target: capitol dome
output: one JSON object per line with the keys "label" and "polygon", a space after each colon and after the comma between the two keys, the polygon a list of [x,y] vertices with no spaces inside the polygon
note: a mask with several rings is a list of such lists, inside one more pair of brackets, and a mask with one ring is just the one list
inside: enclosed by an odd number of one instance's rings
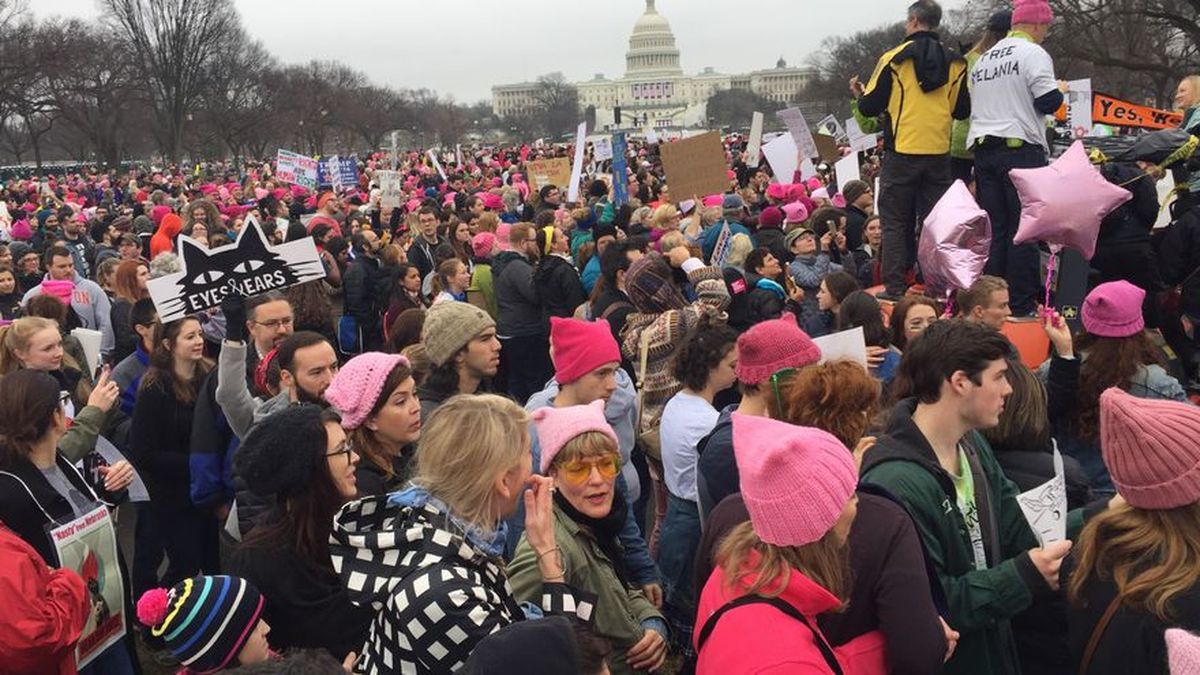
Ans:
{"label": "capitol dome", "polygon": [[629,42],[629,49],[626,55],[627,66],[626,77],[682,75],[680,63],[680,52],[676,46],[675,39],[668,20],[657,12],[654,0],[646,0],[646,11],[635,23]]}

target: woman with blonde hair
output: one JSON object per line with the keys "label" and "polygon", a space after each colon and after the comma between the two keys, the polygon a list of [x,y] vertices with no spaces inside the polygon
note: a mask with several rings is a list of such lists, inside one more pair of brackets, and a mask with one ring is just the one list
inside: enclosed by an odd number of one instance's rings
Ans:
{"label": "woman with blonde hair", "polygon": [[740,233],[733,236],[730,241],[730,246],[723,267],[728,268],[742,269],[747,257],[754,249],[754,243],[748,234]]}
{"label": "woman with blonde hair", "polygon": [[369,604],[377,611],[356,669],[366,671],[452,672],[461,668],[480,639],[526,616],[509,589],[502,556],[507,532],[502,520],[516,512],[518,501],[524,500],[526,537],[536,553],[542,584],[537,596],[545,612],[570,610],[586,620],[595,602],[566,585],[562,554],[555,539],[551,479],[532,475],[528,414],[509,398],[486,394],[454,396],[437,408],[424,428],[412,483],[405,491],[360,499],[345,506],[335,517],[330,549],[332,560],[356,605]]}
{"label": "woman with blonde hair", "polygon": [[109,379],[107,366],[101,373],[94,388],[90,385],[79,364],[64,351],[62,335],[57,321],[40,317],[23,317],[6,326],[0,327],[0,376],[24,369],[46,372],[58,382],[67,420],[72,421],[58,445],[59,450],[72,462],[78,461],[94,449],[98,436],[110,426],[109,413],[114,409],[119,393],[118,385]]}
{"label": "woman with blonde hair", "polygon": [[1187,403],[1138,398],[1114,387],[1100,396],[1101,450],[1118,494],[1108,509],[1092,518],[1082,530],[1063,569],[1069,603],[1068,630],[1073,669],[1081,674],[1134,673],[1168,673],[1164,631],[1173,626],[1196,632],[1200,627],[1200,446],[1195,442],[1200,430],[1200,409]]}

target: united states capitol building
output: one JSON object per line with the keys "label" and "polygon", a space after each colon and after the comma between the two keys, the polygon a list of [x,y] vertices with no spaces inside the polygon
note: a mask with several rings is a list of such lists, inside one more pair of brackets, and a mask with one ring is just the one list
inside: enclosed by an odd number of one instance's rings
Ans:
{"label": "united states capitol building", "polygon": [[[586,110],[595,108],[595,129],[632,128],[671,128],[707,126],[706,101],[715,93],[723,89],[747,90],[785,104],[817,74],[813,67],[791,67],[781,58],[774,68],[737,75],[722,74],[709,67],[694,75],[685,75],[680,64],[680,52],[668,20],[657,11],[654,0],[645,0],[646,10],[637,20],[630,35],[624,76],[614,80],[598,74],[591,80],[577,83],[580,106]],[[533,81],[492,87],[493,114],[502,117],[519,115],[538,106],[536,95],[539,85]]]}

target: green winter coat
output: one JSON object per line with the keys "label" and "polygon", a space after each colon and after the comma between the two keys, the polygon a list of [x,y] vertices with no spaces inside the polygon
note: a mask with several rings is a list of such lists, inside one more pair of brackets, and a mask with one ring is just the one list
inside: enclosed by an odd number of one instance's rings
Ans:
{"label": "green winter coat", "polygon": [[467,293],[478,292],[482,297],[484,308],[494,320],[497,315],[497,306],[493,280],[492,267],[490,263],[479,262],[475,264],[471,278],[471,283]]}
{"label": "green winter coat", "polygon": [[[644,634],[643,622],[654,618],[665,623],[663,616],[649,601],[641,591],[625,587],[617,577],[612,564],[589,534],[556,506],[554,510],[555,520],[555,541],[561,552],[567,584],[576,589],[597,595],[592,627],[595,633],[611,642],[613,651],[608,661],[612,673],[633,673],[625,661],[625,654]],[[518,601],[539,604],[543,586],[536,555],[523,533],[513,559],[507,568],[513,595]]]}
{"label": "green winter coat", "polygon": [[[987,553],[989,569],[974,570],[974,554],[965,520],[958,507],[955,489],[949,474],[939,465],[933,450],[912,419],[916,399],[899,402],[888,425],[887,433],[864,457],[861,480],[879,485],[901,498],[911,514],[931,563],[937,570],[947,598],[950,626],[962,634],[954,654],[943,670],[945,674],[978,675],[1020,673],[1010,619],[1031,605],[1036,598],[1054,595],[1030,559],[1028,551],[1039,545],[1016,500],[1020,489],[1004,475],[984,437],[973,431],[963,439],[963,447],[977,458],[985,478],[975,477],[975,494],[980,513],[980,526]],[[1082,508],[1068,514],[1067,536],[1074,539],[1083,523]],[[981,494],[985,491],[994,517],[988,518],[982,506]]]}

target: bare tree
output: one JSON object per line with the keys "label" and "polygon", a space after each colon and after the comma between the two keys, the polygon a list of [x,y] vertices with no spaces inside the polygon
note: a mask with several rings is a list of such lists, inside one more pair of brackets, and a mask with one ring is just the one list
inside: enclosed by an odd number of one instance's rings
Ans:
{"label": "bare tree", "polygon": [[556,72],[538,77],[536,81],[538,86],[532,97],[537,101],[538,108],[534,115],[539,121],[546,134],[553,137],[570,132],[581,120],[578,91],[561,73]]}
{"label": "bare tree", "polygon": [[167,142],[166,153],[173,162],[180,159],[188,113],[195,108],[202,94],[202,86],[206,70],[239,27],[239,19],[231,0],[99,0],[110,22],[120,33],[139,62],[152,94],[155,109]]}

